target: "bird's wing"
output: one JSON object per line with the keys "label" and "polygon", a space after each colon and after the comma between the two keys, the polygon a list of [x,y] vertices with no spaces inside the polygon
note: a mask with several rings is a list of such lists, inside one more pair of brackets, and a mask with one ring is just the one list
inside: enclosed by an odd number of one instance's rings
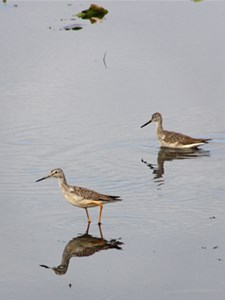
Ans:
{"label": "bird's wing", "polygon": [[121,197],[117,196],[114,196],[102,194],[86,188],[82,187],[73,186],[70,192],[75,194],[84,199],[92,200],[97,201],[113,201],[120,200],[119,198]]}
{"label": "bird's wing", "polygon": [[176,132],[170,131],[165,131],[165,134],[163,138],[163,141],[167,143],[180,143],[184,145],[192,144],[193,142],[198,143],[203,143],[206,141],[203,139],[199,139],[193,138],[189,136]]}

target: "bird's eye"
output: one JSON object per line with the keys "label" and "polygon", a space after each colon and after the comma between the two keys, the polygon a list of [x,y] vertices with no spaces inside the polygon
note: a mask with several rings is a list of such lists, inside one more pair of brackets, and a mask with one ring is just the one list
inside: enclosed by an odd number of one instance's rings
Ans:
{"label": "bird's eye", "polygon": [[59,171],[55,171],[55,174],[59,173],[57,172]]}

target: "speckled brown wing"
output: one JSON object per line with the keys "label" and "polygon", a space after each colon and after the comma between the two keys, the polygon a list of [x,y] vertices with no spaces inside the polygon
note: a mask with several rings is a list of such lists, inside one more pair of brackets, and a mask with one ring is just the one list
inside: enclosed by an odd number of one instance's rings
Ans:
{"label": "speckled brown wing", "polygon": [[167,143],[179,143],[185,145],[187,145],[195,143],[208,143],[206,142],[210,139],[199,139],[193,138],[189,136],[180,133],[169,131],[164,131],[165,133],[165,137],[164,135],[163,141]]}
{"label": "speckled brown wing", "polygon": [[73,187],[73,192],[84,199],[92,200],[97,201],[110,201],[108,202],[115,201],[121,201],[120,196],[116,196],[101,194],[92,190],[86,188],[80,187],[75,187],[77,186]]}

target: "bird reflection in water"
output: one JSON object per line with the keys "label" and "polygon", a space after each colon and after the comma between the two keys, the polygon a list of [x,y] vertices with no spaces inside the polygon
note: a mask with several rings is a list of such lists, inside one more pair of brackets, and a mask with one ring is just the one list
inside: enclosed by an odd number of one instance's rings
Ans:
{"label": "bird reflection in water", "polygon": [[163,177],[165,171],[164,170],[164,162],[166,161],[170,161],[182,159],[188,159],[201,157],[210,156],[210,152],[208,151],[196,148],[197,149],[184,149],[186,150],[180,149],[176,149],[161,147],[158,153],[157,161],[157,165],[149,163],[146,160],[142,159],[141,162],[145,164],[152,170],[154,175],[154,179],[159,179]]}
{"label": "bird reflection in water", "polygon": [[117,239],[105,240],[102,232],[101,225],[99,225],[99,229],[100,237],[95,237],[89,234],[89,230],[90,224],[89,224],[85,233],[85,234],[76,237],[69,241],[64,250],[62,256],[61,265],[52,268],[45,265],[39,265],[45,268],[51,269],[58,275],[63,275],[67,272],[70,260],[73,257],[85,257],[90,256],[100,251],[104,250],[113,249],[122,250],[123,243]]}

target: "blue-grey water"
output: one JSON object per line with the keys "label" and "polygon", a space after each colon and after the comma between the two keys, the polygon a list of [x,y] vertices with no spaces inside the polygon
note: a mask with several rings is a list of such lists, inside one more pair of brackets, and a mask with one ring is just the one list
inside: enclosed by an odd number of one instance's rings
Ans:
{"label": "blue-grey water", "polygon": [[[1,241],[0,254],[0,299],[110,299],[199,300],[224,299],[225,295],[225,187],[224,183],[225,171],[225,100],[225,28],[224,24],[225,6],[223,2],[204,1],[200,3],[189,1],[175,2],[105,1],[97,2],[109,11],[102,23],[96,24],[74,18],[75,14],[89,7],[91,2],[63,1],[8,1],[0,4],[1,45],[0,50],[0,112],[1,166],[0,179],[1,189],[0,230]],[[105,206],[103,212],[102,235],[109,244],[111,240],[120,243],[119,249],[104,249],[99,243],[100,233],[97,224],[99,208],[89,209],[92,222],[85,245],[97,243],[98,253],[92,246],[89,255],[82,257],[76,256],[77,245],[86,231],[86,216],[84,210],[71,206],[61,195],[56,180],[51,179],[36,184],[35,180],[46,175],[57,166],[64,170],[69,183],[87,187],[103,193],[120,195],[124,201]],[[140,129],[156,110],[163,114],[165,128],[198,137],[213,138],[210,143],[202,147],[201,151],[187,154],[163,151],[156,140],[154,123]],[[64,249],[72,255],[65,275],[56,275],[52,268],[60,265]],[[84,29],[77,31],[65,31],[64,27],[75,23],[81,24]]]}

